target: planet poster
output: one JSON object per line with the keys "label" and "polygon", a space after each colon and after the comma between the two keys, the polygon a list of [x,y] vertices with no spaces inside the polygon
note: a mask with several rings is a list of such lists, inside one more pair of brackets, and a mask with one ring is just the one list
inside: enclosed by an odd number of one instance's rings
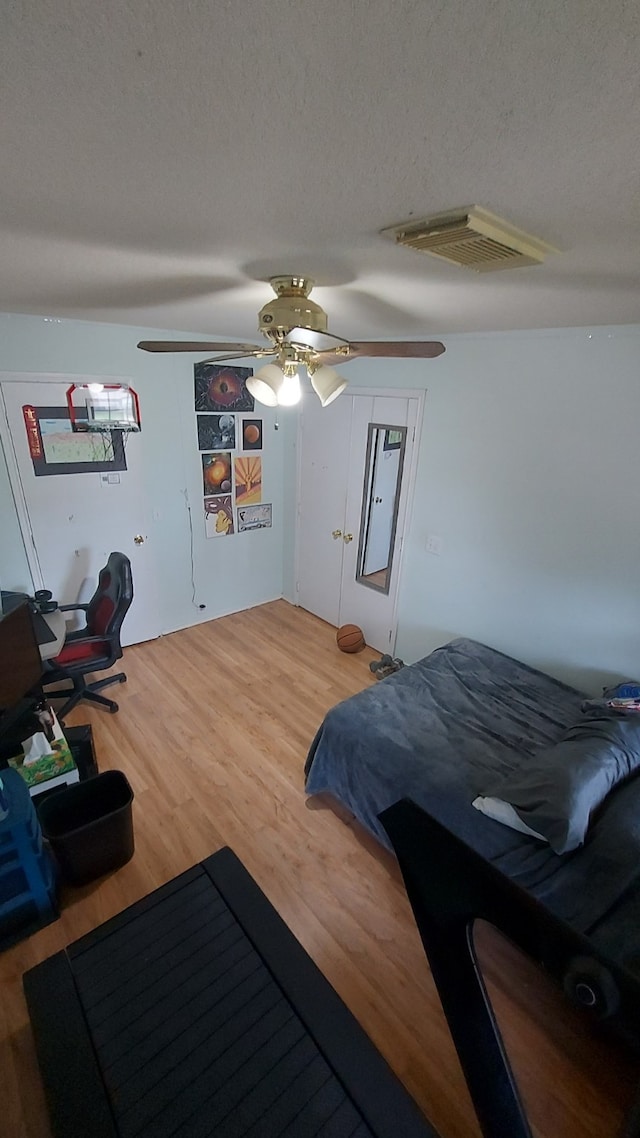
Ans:
{"label": "planet poster", "polygon": [[235,498],[237,507],[251,504],[260,503],[262,499],[262,461],[260,456],[250,455],[235,458],[234,468],[235,472]]}
{"label": "planet poster", "polygon": [[227,536],[234,533],[234,525],[232,501],[230,495],[204,498],[205,523],[206,539],[217,537]]}
{"label": "planet poster", "polygon": [[231,413],[241,411],[253,412],[255,404],[246,387],[246,380],[253,375],[253,368],[232,367],[224,364],[196,363],[194,367],[195,407],[196,412],[208,412]]}
{"label": "planet poster", "polygon": [[230,494],[232,486],[232,476],[231,455],[229,451],[221,452],[205,453],[201,455],[204,493],[205,497],[215,495]]}
{"label": "planet poster", "polygon": [[241,449],[246,451],[261,450],[263,446],[262,435],[262,419],[243,419],[241,428],[242,432],[241,437]]}
{"label": "planet poster", "polygon": [[218,451],[235,449],[236,445],[235,426],[235,416],[230,414],[215,415],[211,414],[197,414],[198,451]]}

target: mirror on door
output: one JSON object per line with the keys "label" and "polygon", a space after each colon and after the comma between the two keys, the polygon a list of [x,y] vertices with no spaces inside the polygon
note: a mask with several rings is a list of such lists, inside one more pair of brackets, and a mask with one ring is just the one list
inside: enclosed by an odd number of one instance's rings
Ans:
{"label": "mirror on door", "polygon": [[371,423],[368,430],[363,499],[356,570],[356,580],[361,584],[384,593],[389,592],[405,450],[406,427]]}

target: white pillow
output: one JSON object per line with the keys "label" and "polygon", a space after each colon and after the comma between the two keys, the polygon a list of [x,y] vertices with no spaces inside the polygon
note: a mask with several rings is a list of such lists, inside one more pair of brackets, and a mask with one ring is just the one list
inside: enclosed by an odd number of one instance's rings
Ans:
{"label": "white pillow", "polygon": [[514,830],[536,838],[547,843],[546,838],[523,822],[512,805],[505,801],[494,797],[485,797],[479,796],[472,802],[472,806],[490,818]]}

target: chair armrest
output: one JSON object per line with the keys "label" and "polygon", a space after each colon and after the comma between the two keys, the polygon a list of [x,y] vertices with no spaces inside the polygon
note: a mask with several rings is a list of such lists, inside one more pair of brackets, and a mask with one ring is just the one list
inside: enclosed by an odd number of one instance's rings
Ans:
{"label": "chair armrest", "polygon": [[78,610],[82,610],[86,612],[89,606],[88,603],[80,603],[74,604],[59,605],[58,610],[62,612]]}

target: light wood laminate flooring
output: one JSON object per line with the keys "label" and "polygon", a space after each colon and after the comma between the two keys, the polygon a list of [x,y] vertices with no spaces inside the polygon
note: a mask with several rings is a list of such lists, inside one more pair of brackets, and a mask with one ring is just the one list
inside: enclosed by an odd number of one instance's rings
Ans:
{"label": "light wood laminate flooring", "polygon": [[[80,704],[68,722],[92,722],[100,768],[124,769],[134,789],[135,857],[125,868],[93,885],[64,891],[61,919],[0,956],[0,1134],[5,1138],[49,1138],[48,1122],[21,985],[21,973],[226,843],[231,846],[377,1045],[444,1138],[477,1138],[479,1132],[394,860],[354,824],[347,825],[321,803],[304,801],[303,768],[307,747],[328,708],[374,682],[368,667],[373,651],[344,656],[335,646],[335,629],[281,600],[124,650],[128,683],[108,690],[121,705],[117,716]],[[614,1138],[636,1077],[635,1062],[616,1045],[595,1033],[540,974],[489,930],[480,930],[479,941],[484,971],[536,1134],[544,1138]]]}

